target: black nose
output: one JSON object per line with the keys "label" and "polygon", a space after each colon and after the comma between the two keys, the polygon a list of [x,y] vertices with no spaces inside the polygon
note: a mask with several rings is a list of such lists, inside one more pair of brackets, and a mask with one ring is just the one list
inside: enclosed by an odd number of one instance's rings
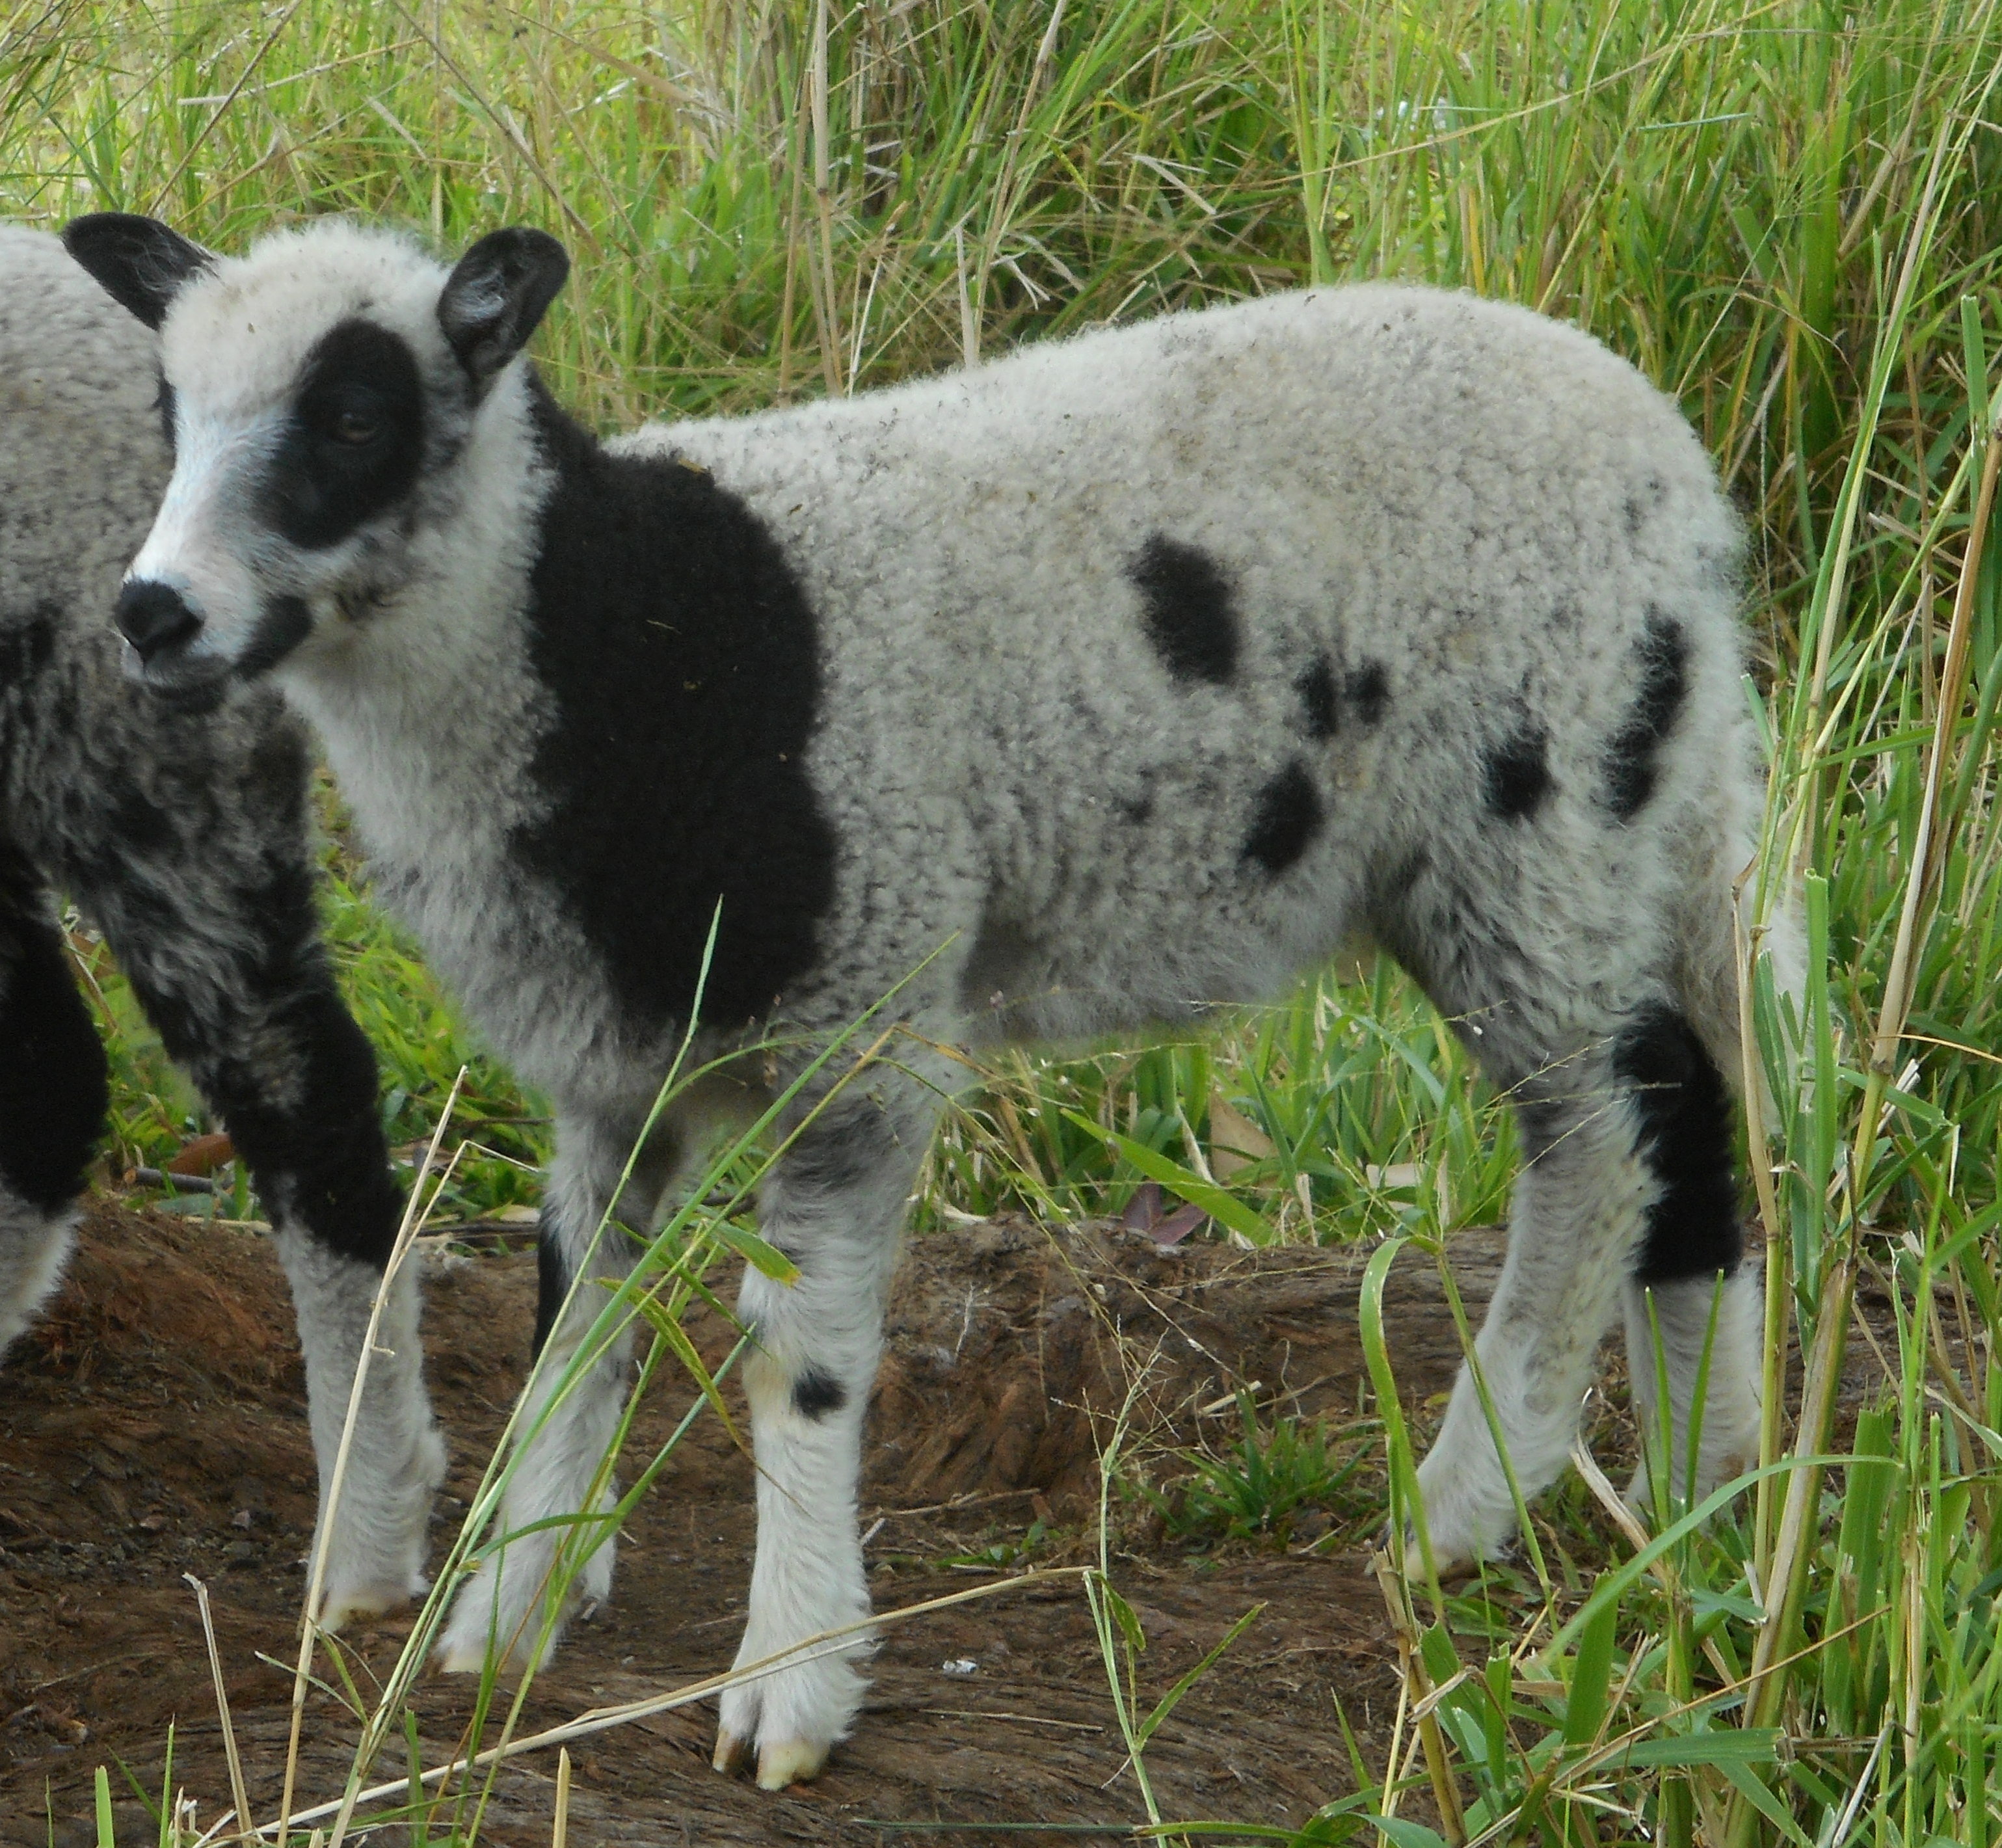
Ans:
{"label": "black nose", "polygon": [[188,606],[177,591],[157,581],[137,581],[124,584],[116,605],[115,619],[118,629],[144,660],[150,660],[161,648],[190,640],[201,629],[201,620]]}

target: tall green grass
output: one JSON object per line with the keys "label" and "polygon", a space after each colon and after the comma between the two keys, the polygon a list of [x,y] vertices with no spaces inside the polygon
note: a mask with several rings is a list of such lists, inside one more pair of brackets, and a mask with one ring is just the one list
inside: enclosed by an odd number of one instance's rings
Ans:
{"label": "tall green grass", "polygon": [[[153,209],[219,245],[328,209],[390,217],[452,246],[503,221],[538,223],[570,244],[579,269],[539,344],[557,390],[606,424],[853,390],[1083,326],[1306,283],[1396,274],[1526,302],[1587,326],[1680,399],[1746,517],[1756,704],[1774,771],[1763,882],[1799,880],[1815,950],[1798,1071],[1769,989],[1748,1009],[1748,1044],[1773,1093],[1756,1191],[1770,1242],[1772,1379],[1791,1336],[1808,1358],[1777,1405],[1754,1491],[1712,1522],[1663,1499],[1648,1537],[1566,1516],[1541,1523],[1525,1567],[1461,1594],[1394,1585],[1414,1715],[1368,1799],[1317,1825],[1317,1839],[1861,1843],[1989,1842],[2002,1661],[1997,1651],[1997,1158],[2002,1149],[1995,717],[2002,681],[2002,546],[1979,545],[2002,329],[2002,169],[1993,4],[1689,4],[1179,0],[763,5],[106,5],[41,0],[0,26],[0,205],[51,224],[85,208]],[[1162,1176],[1243,1236],[1386,1242],[1376,1264],[1421,1262],[1454,1228],[1500,1212],[1514,1156],[1505,1121],[1456,1044],[1392,970],[1313,980],[1292,1005],[1240,1019],[1202,1044],[1005,1065],[956,1118],[935,1156],[926,1210],[1117,1211]],[[389,1102],[399,1142],[427,1129],[467,1048],[463,1032],[338,856],[332,920],[351,996],[396,1070]],[[148,1055],[113,975],[97,971],[120,1042],[117,1135],[139,1152],[170,1143],[192,1107]],[[1868,1274],[1896,1305],[1890,1386],[1854,1421],[1834,1413],[1856,1278]],[[463,1211],[514,1198],[514,1169],[471,1170]],[[1413,1445],[1386,1392],[1387,1460],[1403,1494]],[[485,1066],[480,1114],[535,1118]]]}

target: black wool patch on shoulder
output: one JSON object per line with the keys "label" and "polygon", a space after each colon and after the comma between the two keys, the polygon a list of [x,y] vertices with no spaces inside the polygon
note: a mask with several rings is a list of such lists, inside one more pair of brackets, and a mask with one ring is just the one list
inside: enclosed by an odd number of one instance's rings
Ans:
{"label": "black wool patch on shoulder", "polygon": [[1243,849],[1243,859],[1257,863],[1268,875],[1278,877],[1298,862],[1324,823],[1321,799],[1304,765],[1294,759],[1261,791],[1256,815]]}
{"label": "black wool patch on shoulder", "polygon": [[1338,734],[1340,727],[1339,696],[1331,664],[1326,654],[1320,654],[1295,679],[1295,690],[1300,700],[1306,734],[1317,741],[1327,741]]}
{"label": "black wool patch on shoulder", "polygon": [[797,577],[763,521],[710,476],[667,459],[609,454],[535,382],[534,427],[555,481],[543,512],[540,554],[532,575],[531,649],[535,671],[553,696],[558,717],[539,741],[531,774],[551,799],[546,814],[514,837],[523,862],[553,887],[600,954],[623,1003],[651,1027],[687,1020],[718,901],[721,919],[700,1014],[707,1024],[734,1027],[760,1017],[814,961],[817,927],[834,899],[835,839],[804,767],[821,700],[822,670],[817,623]]}
{"label": "black wool patch on shoulder", "polygon": [[1365,662],[1348,675],[1345,692],[1364,725],[1374,725],[1380,721],[1390,701],[1387,671],[1381,662]]}
{"label": "black wool patch on shoulder", "polygon": [[1128,574],[1140,591],[1149,639],[1171,676],[1179,681],[1227,685],[1235,675],[1240,648],[1240,629],[1232,588],[1216,562],[1202,551],[1155,533],[1128,567]]}
{"label": "black wool patch on shoulder", "polygon": [[1605,807],[1622,823],[1631,820],[1652,798],[1658,777],[1658,752],[1676,722],[1687,692],[1688,643],[1680,625],[1651,605],[1636,648],[1640,688],[1619,730],[1609,742],[1603,765]]}
{"label": "black wool patch on shoulder", "polygon": [[815,1421],[843,1409],[847,1402],[847,1393],[839,1381],[822,1369],[809,1365],[793,1382],[791,1396],[794,1410],[806,1419]]}
{"label": "black wool patch on shoulder", "polygon": [[0,846],[0,1044],[7,1051],[0,1065],[0,1187],[42,1212],[54,1212],[77,1195],[101,1128],[108,1100],[106,1060],[88,1010],[70,975],[59,934],[40,910],[39,883],[24,858]]}
{"label": "black wool patch on shoulder", "polygon": [[1547,758],[1547,733],[1543,727],[1524,725],[1487,752],[1483,767],[1484,803],[1490,815],[1505,820],[1526,820],[1533,817],[1549,793],[1552,786]]}
{"label": "black wool patch on shoulder", "polygon": [[306,549],[330,547],[404,498],[414,483],[422,458],[425,420],[421,380],[414,355],[401,336],[371,322],[351,318],[337,325],[319,340],[305,361],[292,411],[265,480],[263,511],[281,536]]}
{"label": "black wool patch on shoulder", "polygon": [[1638,1121],[1638,1152],[1661,1189],[1649,1211],[1634,1274],[1644,1285],[1713,1275],[1735,1270],[1742,1253],[1742,1233],[1733,1156],[1733,1107],[1725,1081],[1686,1020],[1672,1008],[1658,1003],[1644,1009],[1620,1037],[1614,1047],[1613,1069],[1630,1089]]}

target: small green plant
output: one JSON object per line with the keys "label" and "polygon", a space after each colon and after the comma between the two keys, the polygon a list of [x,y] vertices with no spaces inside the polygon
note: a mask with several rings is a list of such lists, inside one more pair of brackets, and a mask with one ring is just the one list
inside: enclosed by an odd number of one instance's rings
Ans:
{"label": "small green plant", "polygon": [[1374,1496],[1363,1497],[1350,1487],[1367,1452],[1359,1445],[1345,1455],[1331,1446],[1324,1424],[1285,1416],[1261,1420],[1252,1390],[1241,1387],[1234,1396],[1242,1432],[1236,1442],[1220,1452],[1189,1449],[1174,1453],[1188,1473],[1158,1487],[1141,1477],[1135,1478],[1134,1491],[1160,1515],[1170,1535],[1193,1546],[1208,1546],[1229,1540],[1273,1539],[1285,1543],[1310,1512],[1325,1515],[1338,1530],[1355,1516],[1376,1512]]}

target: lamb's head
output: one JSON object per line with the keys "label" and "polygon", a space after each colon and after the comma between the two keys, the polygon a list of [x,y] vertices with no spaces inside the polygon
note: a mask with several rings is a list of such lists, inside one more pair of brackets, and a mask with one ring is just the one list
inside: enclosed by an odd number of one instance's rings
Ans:
{"label": "lamb's head", "polygon": [[214,255],[151,218],[100,213],[74,220],[63,233],[69,252],[125,307],[162,334],[162,407],[175,451],[175,469],[152,532],[129,570],[116,612],[134,677],[183,704],[214,701],[233,678],[253,678],[302,651],[337,646],[412,577],[421,534],[449,517],[463,493],[462,465],[482,408],[563,282],[569,261],[556,240],[528,228],[503,229],[481,239],[448,271],[402,235],[331,219],[267,238],[240,260]]}

